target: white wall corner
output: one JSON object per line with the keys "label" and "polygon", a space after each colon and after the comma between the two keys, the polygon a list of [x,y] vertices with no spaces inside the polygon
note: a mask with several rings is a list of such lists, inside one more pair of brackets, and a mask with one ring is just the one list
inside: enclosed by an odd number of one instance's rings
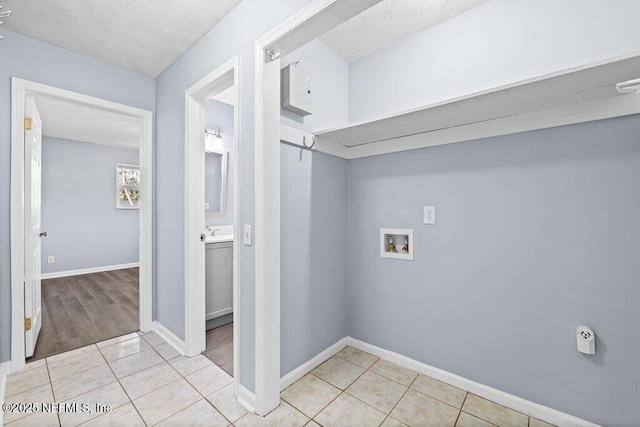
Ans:
{"label": "white wall corner", "polygon": [[345,337],[340,340],[309,360],[305,362],[290,372],[280,378],[280,390],[282,391],[300,379],[321,364],[339,352],[347,346],[349,341],[349,337]]}
{"label": "white wall corner", "polygon": [[172,332],[163,325],[157,321],[153,321],[151,326],[151,330],[159,336],[173,348],[177,351],[182,355],[185,355],[185,351],[186,347],[185,342],[179,338]]}
{"label": "white wall corner", "polygon": [[348,337],[348,345],[436,379],[486,399],[552,424],[565,427],[597,427],[598,425],[593,423],[562,412],[527,400],[476,382],[418,361],[405,356],[350,337]]}

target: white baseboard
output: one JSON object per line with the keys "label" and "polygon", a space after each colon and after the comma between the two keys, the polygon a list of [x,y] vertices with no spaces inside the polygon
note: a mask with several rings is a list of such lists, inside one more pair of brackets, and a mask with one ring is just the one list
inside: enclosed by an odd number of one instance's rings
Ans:
{"label": "white baseboard", "polygon": [[440,369],[388,350],[348,337],[348,345],[426,375],[484,398],[549,423],[563,427],[598,427],[596,424],[539,404],[521,398]]}
{"label": "white baseboard", "polygon": [[255,394],[251,392],[246,388],[242,385],[238,384],[236,395],[237,401],[240,405],[250,413],[255,413],[255,405],[256,399]]}
{"label": "white baseboard", "polygon": [[182,355],[185,355],[185,350],[186,346],[184,341],[179,338],[173,333],[156,320],[152,322],[151,330],[154,332],[169,344],[173,348],[177,351]]}
{"label": "white baseboard", "polygon": [[139,262],[134,263],[115,265],[96,267],[83,269],[63,271],[59,272],[49,273],[42,274],[41,277],[43,280],[57,278],[74,276],[88,274],[110,271],[139,267]]}
{"label": "white baseboard", "polygon": [[[4,405],[5,401],[6,387],[7,377],[11,372],[11,361],[7,361],[0,364],[0,409]],[[4,425],[3,415],[5,411],[0,410],[0,426]]]}
{"label": "white baseboard", "polygon": [[339,352],[347,346],[349,342],[349,337],[345,337],[340,340],[317,355],[285,375],[280,380],[280,391],[284,390],[328,359]]}

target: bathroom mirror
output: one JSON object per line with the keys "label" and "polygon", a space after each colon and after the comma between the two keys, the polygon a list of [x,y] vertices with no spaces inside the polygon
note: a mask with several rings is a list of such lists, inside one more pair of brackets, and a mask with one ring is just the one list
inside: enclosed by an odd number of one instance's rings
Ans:
{"label": "bathroom mirror", "polygon": [[227,188],[227,171],[228,153],[225,151],[209,150],[205,150],[205,211],[206,217],[224,217],[226,214]]}

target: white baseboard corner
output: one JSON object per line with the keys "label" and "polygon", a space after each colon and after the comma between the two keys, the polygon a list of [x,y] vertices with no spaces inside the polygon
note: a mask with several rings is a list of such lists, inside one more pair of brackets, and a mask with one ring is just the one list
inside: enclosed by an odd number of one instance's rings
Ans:
{"label": "white baseboard corner", "polygon": [[309,360],[285,375],[280,380],[280,390],[282,391],[294,383],[328,359],[338,353],[348,345],[349,337],[345,337],[340,340]]}
{"label": "white baseboard corner", "polygon": [[598,427],[598,425],[576,417],[493,388],[426,364],[402,355],[364,342],[348,336],[348,345],[436,379],[469,392],[486,399],[510,408],[546,422],[563,427]]}
{"label": "white baseboard corner", "polygon": [[118,270],[139,267],[139,262],[124,264],[95,267],[83,269],[63,271],[59,272],[47,273],[41,275],[42,280],[57,278],[68,277],[80,275],[97,273],[102,272]]}
{"label": "white baseboard corner", "polygon": [[[7,377],[11,372],[11,361],[8,361],[0,363],[0,408],[5,402],[6,387]],[[4,425],[4,421],[3,417],[4,411],[0,410],[0,426]]]}
{"label": "white baseboard corner", "polygon": [[177,351],[182,355],[185,355],[185,351],[186,347],[185,342],[179,338],[172,332],[163,325],[157,321],[153,321],[151,325],[151,331],[155,332],[159,336],[165,341],[173,348]]}
{"label": "white baseboard corner", "polygon": [[251,392],[246,388],[240,384],[237,385],[236,398],[238,403],[246,410],[250,413],[255,413],[255,403],[256,401],[255,394]]}

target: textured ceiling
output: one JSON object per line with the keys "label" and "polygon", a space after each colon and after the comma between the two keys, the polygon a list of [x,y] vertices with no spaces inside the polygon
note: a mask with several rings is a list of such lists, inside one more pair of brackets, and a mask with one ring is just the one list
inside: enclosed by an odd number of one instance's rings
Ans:
{"label": "textured ceiling", "polygon": [[53,137],[78,141],[132,148],[139,148],[140,132],[140,119],[134,117],[60,99],[42,96],[36,96],[35,101],[43,123],[43,135]]}
{"label": "textured ceiling", "polygon": [[375,51],[423,30],[432,27],[466,11],[485,3],[490,0],[384,0],[371,8],[344,23],[320,37],[321,41],[348,62],[354,61]]}
{"label": "textured ceiling", "polygon": [[155,78],[237,5],[240,0],[77,0],[8,0],[4,5],[13,12],[11,18],[5,20],[4,27],[76,52]]}

